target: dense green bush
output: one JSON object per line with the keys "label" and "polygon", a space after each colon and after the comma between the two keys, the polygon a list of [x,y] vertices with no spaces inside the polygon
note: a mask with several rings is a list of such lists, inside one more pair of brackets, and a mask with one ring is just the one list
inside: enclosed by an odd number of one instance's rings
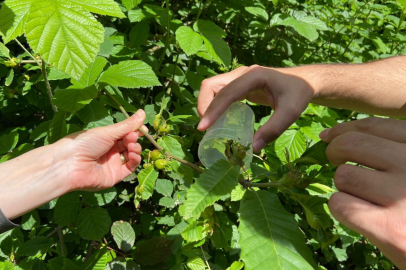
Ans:
{"label": "dense green bush", "polygon": [[[203,135],[195,129],[199,119],[196,109],[196,98],[203,79],[243,66],[255,64],[284,67],[315,63],[360,63],[404,53],[405,29],[404,15],[401,4],[394,1],[288,0],[227,0],[223,1],[201,0],[178,1],[128,0],[117,1],[109,0],[9,0],[1,1],[0,28],[2,39],[0,48],[0,162],[4,162],[35,148],[52,143],[73,132],[111,124],[125,119],[124,111],[119,108],[118,103],[130,114],[141,108],[147,112],[147,124],[152,125],[157,114],[165,125],[155,136],[160,146],[173,155],[197,164],[197,146]],[[391,263],[365,238],[337,223],[330,215],[326,202],[335,189],[333,182],[334,167],[328,164],[324,152],[326,146],[319,141],[318,134],[324,129],[342,122],[367,117],[362,114],[310,105],[299,120],[277,140],[255,157],[250,171],[240,177],[255,179],[252,183],[238,182],[238,168],[222,160],[202,174],[168,156],[161,171],[153,166],[140,167],[136,173],[115,187],[98,193],[72,192],[23,216],[21,226],[0,236],[0,269],[243,269],[394,269]],[[256,114],[256,129],[269,118],[272,109],[251,104]],[[151,164],[150,151],[155,148],[145,137],[142,142],[144,163]],[[254,187],[259,182],[268,187]]]}

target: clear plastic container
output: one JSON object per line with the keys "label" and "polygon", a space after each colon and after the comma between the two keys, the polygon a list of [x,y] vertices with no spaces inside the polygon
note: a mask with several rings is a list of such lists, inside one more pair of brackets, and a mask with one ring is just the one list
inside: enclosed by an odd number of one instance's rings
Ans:
{"label": "clear plastic container", "polygon": [[254,130],[254,114],[251,108],[248,105],[238,102],[231,105],[207,131],[199,145],[198,154],[200,160],[204,166],[209,167],[219,159],[228,159],[225,155],[225,146],[228,140],[234,140],[245,146],[251,144],[244,161],[244,167],[248,170],[252,161],[253,153],[252,146]]}

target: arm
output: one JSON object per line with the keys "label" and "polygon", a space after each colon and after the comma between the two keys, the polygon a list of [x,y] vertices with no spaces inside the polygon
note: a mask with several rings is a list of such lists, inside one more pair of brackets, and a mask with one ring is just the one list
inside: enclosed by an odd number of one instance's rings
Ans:
{"label": "arm", "polygon": [[[128,119],[115,125],[85,131],[72,134],[51,145],[38,148],[10,161],[0,164],[0,208],[8,219],[13,219],[60,196],[71,191],[78,190],[96,191],[111,187],[135,171],[141,160],[141,147],[137,142],[139,135],[138,131],[145,119],[145,113],[141,110]],[[126,163],[122,163],[120,153],[126,157]]]}
{"label": "arm", "polygon": [[298,119],[310,102],[321,105],[354,110],[368,113],[392,116],[406,116],[406,110],[405,106],[406,100],[406,57],[395,57],[366,64],[328,65],[313,65],[290,68],[267,68],[258,66],[242,67],[229,73],[220,75],[203,81],[198,99],[198,111],[202,118],[198,130],[204,130],[211,126],[222,113],[235,101],[246,99],[259,104],[271,106],[275,111],[269,121],[258,130],[254,137],[254,151],[260,151],[268,143],[276,139],[292,124]]}

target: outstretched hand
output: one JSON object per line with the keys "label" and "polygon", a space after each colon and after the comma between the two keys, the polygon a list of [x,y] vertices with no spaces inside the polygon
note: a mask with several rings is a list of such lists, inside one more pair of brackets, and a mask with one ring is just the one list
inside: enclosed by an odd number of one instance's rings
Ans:
{"label": "outstretched hand", "polygon": [[[140,154],[142,150],[141,146],[137,141],[142,134],[138,131],[141,127],[147,130],[147,128],[142,126],[146,116],[144,110],[139,110],[136,114],[122,122],[110,126],[93,129],[72,134],[58,141],[55,145],[58,150],[56,154],[56,159],[62,160],[65,167],[67,179],[71,184],[70,190],[83,190],[94,191],[109,188],[116,184],[135,171],[141,160]],[[123,165],[120,154],[124,155],[126,161]]]}
{"label": "outstretched hand", "polygon": [[255,135],[253,147],[257,153],[269,143],[276,139],[292,124],[300,117],[301,113],[305,110],[315,93],[314,89],[309,83],[299,76],[299,71],[293,72],[293,69],[279,69],[267,68],[255,65],[250,67],[241,67],[231,72],[213,77],[203,81],[198,98],[198,112],[202,118],[200,123],[198,129],[202,131],[210,127],[225,110],[234,102],[246,99],[255,103],[270,106],[275,110],[269,121],[260,128]]}
{"label": "outstretched hand", "polygon": [[[344,123],[322,132],[319,137],[324,141],[330,143],[327,149],[327,156],[332,164],[338,165],[334,178],[335,184],[339,192],[332,195],[329,202],[329,207],[334,217],[341,223],[365,236],[401,269],[406,269],[406,233],[405,229],[406,217],[406,122],[392,119],[368,118],[362,120]],[[363,166],[344,164],[347,162],[352,162]]]}

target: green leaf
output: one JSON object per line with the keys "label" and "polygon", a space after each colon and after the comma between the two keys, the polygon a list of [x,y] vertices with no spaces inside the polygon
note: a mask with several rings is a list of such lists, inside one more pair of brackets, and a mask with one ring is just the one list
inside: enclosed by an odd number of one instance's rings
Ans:
{"label": "green leaf", "polygon": [[0,43],[0,57],[5,57],[10,59],[11,58],[9,53],[10,53],[9,49],[1,42]]}
{"label": "green leaf", "polygon": [[81,203],[79,194],[77,192],[73,192],[65,195],[59,198],[56,203],[54,211],[54,219],[56,224],[63,226],[67,226],[73,223],[77,220],[78,214],[82,207],[82,203]]}
{"label": "green leaf", "polygon": [[77,112],[77,115],[80,119],[85,125],[85,129],[91,129],[93,128],[106,126],[114,124],[114,120],[113,118],[109,113],[108,109],[102,105],[99,101],[95,100],[94,100],[89,104],[84,107],[84,108]]}
{"label": "green leaf", "polygon": [[43,254],[47,252],[50,247],[54,244],[54,240],[52,238],[48,238],[43,236],[38,236],[24,243],[20,246],[18,248],[16,252],[16,258],[18,258],[24,256],[35,256],[39,254]]}
{"label": "green leaf", "polygon": [[30,212],[23,215],[20,227],[24,230],[30,230],[35,227],[37,227],[39,226],[41,221],[39,216],[38,211],[34,210],[30,211]]}
{"label": "green leaf", "polygon": [[194,25],[193,28],[196,32],[200,32],[201,33],[205,36],[214,36],[218,38],[226,37],[227,34],[226,33],[223,29],[218,26],[213,22],[212,21],[199,19]]}
{"label": "green leaf", "polygon": [[128,251],[131,250],[134,244],[135,240],[135,233],[133,229],[129,223],[127,222],[121,221],[117,221],[115,222],[114,222],[111,228],[111,233],[113,236],[114,240],[119,248],[124,251]]}
{"label": "green leaf", "polygon": [[81,268],[74,262],[66,258],[62,257],[57,257],[48,261],[48,266],[50,270],[80,270]]}
{"label": "green leaf", "polygon": [[167,208],[174,208],[175,206],[175,202],[173,198],[168,197],[164,197],[160,199],[158,204],[161,206],[163,206]]}
{"label": "green leaf", "polygon": [[8,74],[6,78],[5,85],[6,86],[10,86],[12,83],[14,79],[14,69],[10,69]]}
{"label": "green leaf", "polygon": [[0,11],[0,32],[3,36],[3,40],[6,44],[10,41],[23,34],[25,25],[26,24],[32,1],[30,0],[8,0],[4,2]]}
{"label": "green leaf", "polygon": [[84,203],[91,206],[103,206],[108,204],[113,201],[116,197],[117,195],[117,191],[115,187],[111,187],[111,188],[96,192],[84,192],[86,191],[81,192],[83,199]]}
{"label": "green leaf", "polygon": [[106,59],[102,57],[97,57],[95,61],[87,67],[84,73],[80,79],[79,81],[72,79],[71,82],[73,84],[72,88],[85,88],[91,86],[96,83],[96,81],[99,76],[107,63]]}
{"label": "green leaf", "polygon": [[142,198],[143,200],[147,200],[152,195],[155,184],[156,179],[157,180],[159,173],[155,170],[153,166],[151,166],[146,169],[141,170],[139,174],[138,175],[138,180],[139,182],[137,187],[136,188],[136,194]]}
{"label": "green leaf", "polygon": [[171,181],[170,180],[162,179],[158,179],[156,182],[155,189],[157,192],[165,196],[170,197],[172,196],[173,190],[173,185]]}
{"label": "green leaf", "polygon": [[75,6],[80,6],[89,11],[93,13],[102,14],[100,15],[105,15],[122,18],[127,18],[121,10],[118,4],[113,0],[88,0],[84,1],[74,0],[69,0],[65,2],[69,2],[74,3]]}
{"label": "green leaf", "polygon": [[245,7],[245,10],[256,17],[257,17],[267,22],[269,18],[268,12],[264,9],[260,7]]}
{"label": "green leaf", "polygon": [[228,268],[226,269],[229,270],[240,270],[244,267],[244,263],[243,262],[235,261],[237,262],[233,262],[231,266]]}
{"label": "green leaf", "polygon": [[[159,237],[155,237],[145,241],[138,245],[136,249],[133,253],[133,256],[136,261],[142,265],[149,266],[167,262],[168,258],[172,255],[172,246],[174,241]],[[145,267],[145,269],[150,269],[151,268]]]}
{"label": "green leaf", "polygon": [[23,154],[34,149],[34,147],[32,144],[26,143],[21,145],[16,148],[11,152],[4,156],[0,159],[0,163],[10,160]]}
{"label": "green leaf", "polygon": [[0,269],[5,270],[14,270],[14,266],[13,263],[12,263],[9,261],[2,261],[4,262],[0,262]]}
{"label": "green leaf", "polygon": [[131,30],[129,36],[129,40],[131,47],[136,48],[140,46],[145,44],[148,39],[150,32],[150,27],[148,22],[144,21],[145,22],[140,22],[135,25]]}
{"label": "green leaf", "polygon": [[316,196],[311,196],[300,194],[292,194],[292,197],[300,203],[304,209],[306,214],[306,218],[310,226],[314,229],[318,230],[322,228],[327,229],[331,224],[330,217],[324,209],[324,205],[328,199]]}
{"label": "green leaf", "polygon": [[175,226],[175,221],[173,216],[166,216],[162,218],[161,218],[158,223],[158,224],[162,225]]}
{"label": "green leaf", "polygon": [[200,240],[204,238],[204,227],[200,224],[194,219],[181,233],[182,236],[186,241],[191,242],[195,242]]}
{"label": "green leaf", "polygon": [[87,208],[82,210],[79,215],[77,221],[77,230],[80,236],[85,239],[99,241],[108,233],[111,225],[111,219],[108,213],[105,209],[98,207]]}
{"label": "green leaf", "polygon": [[182,159],[185,158],[185,155],[182,149],[182,147],[180,143],[175,139],[171,137],[167,136],[163,136],[157,141],[158,143],[164,150],[172,155]]}
{"label": "green leaf", "polygon": [[280,21],[279,22],[280,25],[290,26],[294,28],[296,32],[303,36],[309,40],[312,41],[318,38],[318,34],[317,30],[328,30],[328,29],[325,23],[319,19],[310,16],[297,19],[291,16],[287,17],[287,18]]}
{"label": "green leaf", "polygon": [[315,144],[304,152],[302,156],[302,158],[310,158],[316,161],[317,161],[318,164],[323,165],[328,164],[329,162],[328,157],[327,159],[326,151],[328,144],[322,141],[319,141],[319,142]]}
{"label": "green leaf", "polygon": [[215,62],[229,66],[231,62],[231,51],[227,43],[224,41],[215,36],[204,35],[203,38],[208,54],[212,57]]}
{"label": "green leaf", "polygon": [[306,150],[306,143],[304,135],[300,132],[296,130],[287,130],[276,140],[275,145],[275,151],[280,160],[286,161],[285,153],[287,148],[289,155],[290,161],[293,161],[300,157]]}
{"label": "green leaf", "polygon": [[5,134],[0,137],[0,155],[7,153],[13,150],[16,146],[18,142],[19,138],[19,133],[15,131],[14,131],[7,134]]}
{"label": "green leaf", "polygon": [[241,258],[245,263],[245,269],[265,270],[272,269],[296,270],[314,269],[315,263],[313,262],[311,253],[305,243],[303,234],[300,230],[293,216],[285,210],[276,194],[261,190],[262,191],[247,191],[240,205],[240,222],[239,229],[241,237],[239,242],[241,246]]}
{"label": "green leaf", "polygon": [[189,56],[195,54],[199,51],[203,44],[203,40],[200,34],[194,32],[192,28],[186,26],[182,26],[177,29],[176,34],[176,39],[179,43],[180,46],[185,53]]}
{"label": "green leaf", "polygon": [[348,259],[348,255],[346,249],[336,248],[337,247],[332,247],[332,249],[336,257],[339,262],[343,262],[347,260]]}
{"label": "green leaf", "polygon": [[232,190],[231,195],[231,201],[239,201],[244,197],[246,190],[241,184],[237,184],[237,186]]}
{"label": "green leaf", "polygon": [[320,141],[319,134],[325,129],[320,123],[312,122],[310,126],[308,126],[300,127],[300,131],[303,133],[312,140],[316,142]]}
{"label": "green leaf", "polygon": [[192,270],[205,270],[206,268],[206,264],[203,260],[202,258],[198,257],[192,257],[188,259],[186,263],[187,267],[191,269]]}
{"label": "green leaf", "polygon": [[94,85],[83,89],[61,89],[55,92],[54,99],[53,97],[53,102],[58,108],[68,112],[74,113],[81,109],[91,102],[95,98],[97,97],[98,93],[97,89]]}
{"label": "green leaf", "polygon": [[151,67],[145,63],[141,61],[137,60],[131,60],[129,61],[124,61],[112,66],[104,72],[101,76],[99,81],[107,83],[111,85],[120,87],[129,88],[137,88],[157,86],[161,85]]}
{"label": "green leaf", "polygon": [[125,6],[128,11],[134,8],[135,7],[136,7],[143,1],[141,0],[122,0],[123,5]]}
{"label": "green leaf", "polygon": [[[104,248],[98,251],[94,251],[91,256],[86,262],[82,269],[85,270],[104,270],[106,266],[108,259],[108,252],[107,248]],[[65,270],[69,270],[71,269],[67,269]]]}
{"label": "green leaf", "polygon": [[221,159],[214,163],[205,173],[201,174],[196,181],[187,192],[187,199],[185,203],[185,214],[186,218],[194,217],[198,218],[207,206],[211,205],[222,197],[230,193],[234,189],[238,182],[239,167],[230,165],[226,160]]}
{"label": "green leaf", "polygon": [[213,232],[210,238],[217,249],[221,249],[228,250],[230,249],[229,243],[232,237],[232,226],[233,224],[229,219],[226,213],[220,212],[215,212],[213,216],[214,219]]}
{"label": "green leaf", "polygon": [[79,6],[74,6],[68,2],[60,0],[51,1],[47,0],[36,0],[34,5],[32,5],[25,27],[25,31],[28,43],[33,50],[41,55],[44,60],[52,64],[55,68],[64,72],[77,80],[81,77],[88,65],[94,62],[100,46],[104,38],[104,29],[100,23],[86,10]]}

